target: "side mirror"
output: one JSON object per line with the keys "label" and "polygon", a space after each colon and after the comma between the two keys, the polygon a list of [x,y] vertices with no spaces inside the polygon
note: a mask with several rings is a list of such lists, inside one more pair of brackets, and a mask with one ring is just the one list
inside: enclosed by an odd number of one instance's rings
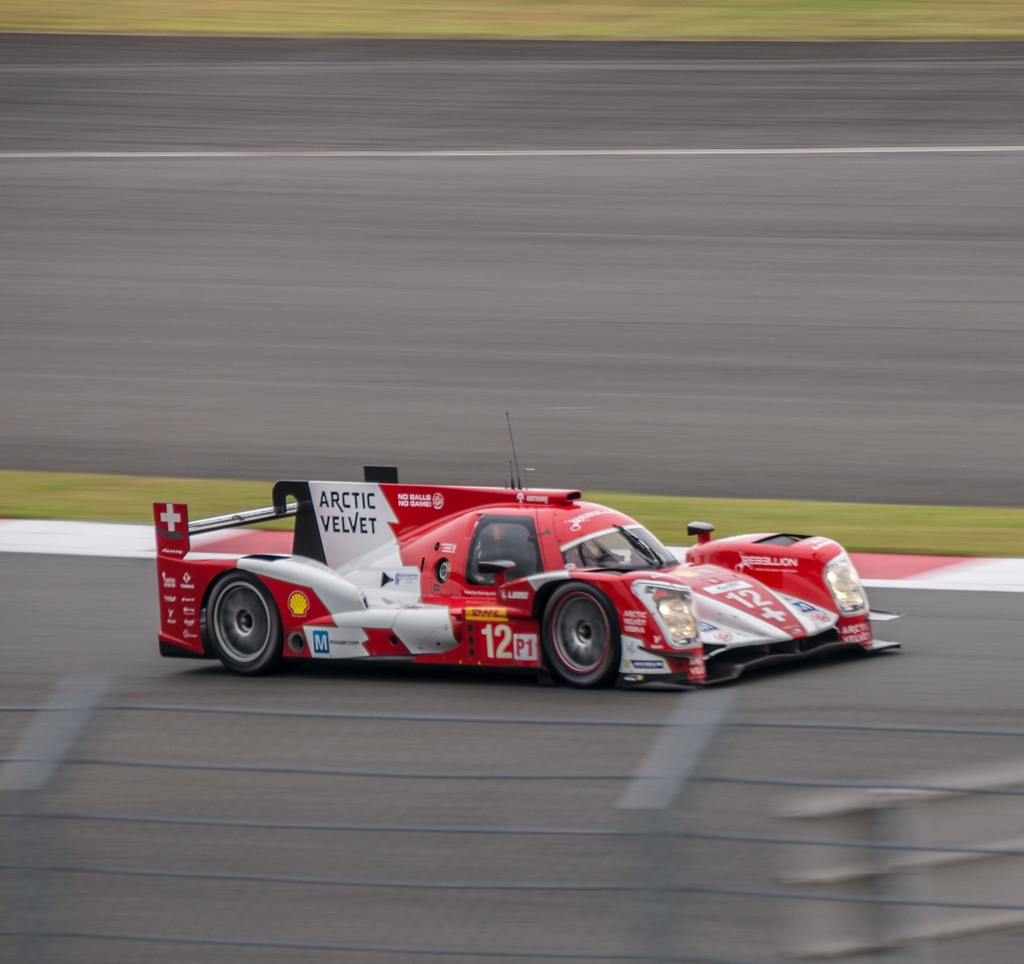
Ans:
{"label": "side mirror", "polygon": [[710,541],[711,533],[715,530],[715,526],[709,523],[697,521],[693,521],[687,524],[687,534],[691,536],[697,535],[699,545]]}
{"label": "side mirror", "polygon": [[494,574],[495,578],[494,583],[496,589],[503,586],[506,580],[507,571],[515,568],[516,562],[509,560],[480,560],[477,565],[478,571],[482,574]]}

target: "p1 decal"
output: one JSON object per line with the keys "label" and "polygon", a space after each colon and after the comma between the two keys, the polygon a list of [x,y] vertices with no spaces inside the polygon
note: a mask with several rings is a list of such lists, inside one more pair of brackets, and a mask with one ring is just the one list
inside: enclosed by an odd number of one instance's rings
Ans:
{"label": "p1 decal", "polygon": [[514,658],[517,661],[528,662],[535,662],[538,657],[538,637],[534,634],[516,634],[513,638],[513,644]]}
{"label": "p1 decal", "polygon": [[303,616],[309,611],[309,602],[306,596],[302,592],[294,591],[289,596],[287,602],[288,608],[292,615],[298,618]]}
{"label": "p1 decal", "polygon": [[314,629],[312,632],[312,651],[314,654],[329,655],[330,651],[329,635],[327,630]]}

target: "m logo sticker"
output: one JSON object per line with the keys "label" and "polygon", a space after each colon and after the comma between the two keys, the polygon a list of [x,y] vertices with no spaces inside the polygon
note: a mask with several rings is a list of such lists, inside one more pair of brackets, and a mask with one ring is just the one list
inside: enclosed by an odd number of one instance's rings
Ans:
{"label": "m logo sticker", "polygon": [[312,635],[312,650],[314,654],[318,654],[329,655],[329,638],[327,630],[314,629]]}

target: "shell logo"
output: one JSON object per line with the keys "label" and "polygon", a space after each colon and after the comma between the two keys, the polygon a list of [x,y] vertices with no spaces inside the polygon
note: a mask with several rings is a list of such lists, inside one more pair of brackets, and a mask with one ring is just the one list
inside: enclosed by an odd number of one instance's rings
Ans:
{"label": "shell logo", "polygon": [[288,607],[293,616],[298,617],[304,616],[308,612],[309,606],[309,602],[306,596],[302,592],[294,591],[289,596],[287,602]]}

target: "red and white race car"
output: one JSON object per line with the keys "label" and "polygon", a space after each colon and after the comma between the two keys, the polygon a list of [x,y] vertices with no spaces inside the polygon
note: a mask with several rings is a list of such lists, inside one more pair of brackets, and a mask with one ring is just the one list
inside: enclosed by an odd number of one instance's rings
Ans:
{"label": "red and white race car", "polygon": [[[166,656],[215,658],[239,674],[263,674],[286,660],[363,658],[527,670],[581,687],[652,682],[701,683],[733,678],[753,664],[798,658],[836,647],[876,650],[895,646],[873,638],[867,597],[842,546],[826,538],[766,533],[711,541],[712,525],[692,523],[688,531],[699,540],[678,559],[641,525],[614,509],[581,500],[578,491],[403,485],[392,468],[369,468],[364,482],[279,481],[273,488],[273,506],[190,523],[184,503],[154,504],[161,613],[160,652]],[[190,550],[190,535],[292,515],[296,517],[291,554],[228,555]]]}

